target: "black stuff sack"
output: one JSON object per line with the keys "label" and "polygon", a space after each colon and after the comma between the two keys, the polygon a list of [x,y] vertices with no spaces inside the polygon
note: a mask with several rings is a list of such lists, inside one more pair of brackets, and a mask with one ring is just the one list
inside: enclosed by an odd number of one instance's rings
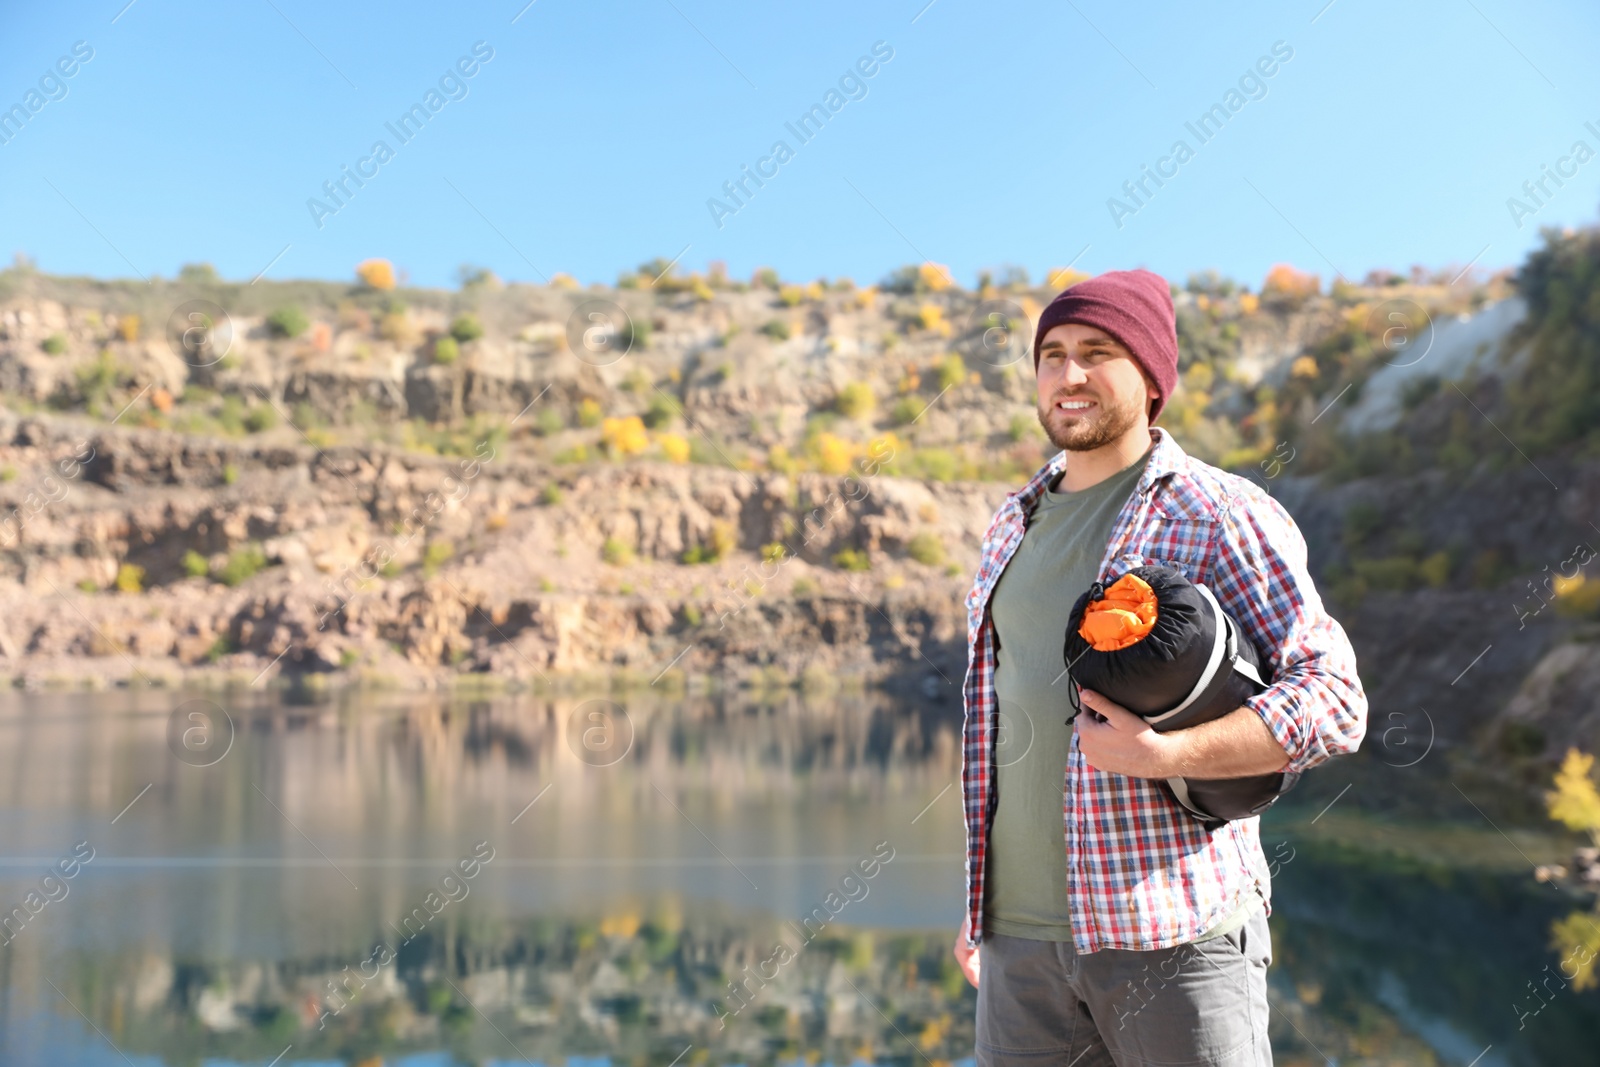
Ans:
{"label": "black stuff sack", "polygon": [[[1156,731],[1169,732],[1221,718],[1267,687],[1257,649],[1206,586],[1192,583],[1177,570],[1160,564],[1132,567],[1112,582],[1097,581],[1075,602],[1065,633],[1064,654],[1074,719],[1081,709],[1077,687],[1090,688],[1146,720]],[[1163,782],[1179,805],[1214,830],[1229,821],[1258,816],[1299,780],[1296,772],[1283,771],[1240,778],[1216,779],[1174,777]]]}

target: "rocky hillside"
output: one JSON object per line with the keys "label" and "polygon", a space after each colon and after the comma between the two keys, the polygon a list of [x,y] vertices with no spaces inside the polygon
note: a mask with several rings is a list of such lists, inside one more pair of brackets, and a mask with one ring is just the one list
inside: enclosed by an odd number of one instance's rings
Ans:
{"label": "rocky hillside", "polygon": [[[1048,457],[1034,417],[1028,322],[1055,290],[1018,283],[961,291],[928,264],[871,287],[676,275],[657,264],[613,288],[503,286],[481,273],[453,292],[311,282],[227,284],[203,267],[148,285],[49,277],[23,267],[0,273],[0,667],[17,685],[174,683],[218,674],[250,683],[327,678],[413,686],[469,681],[550,686],[610,683],[882,684],[958,707],[965,657],[962,605],[983,529],[1000,499]],[[1276,271],[1258,294],[1208,276],[1178,292],[1183,383],[1161,420],[1193,454],[1253,478],[1288,505],[1306,534],[1319,583],[1354,640],[1371,700],[1374,754],[1405,764],[1425,730],[1437,748],[1538,763],[1572,742],[1597,747],[1594,703],[1596,590],[1579,543],[1600,544],[1600,459],[1570,432],[1523,451],[1504,434],[1542,402],[1526,385],[1572,346],[1551,330],[1548,294],[1513,282],[1380,277],[1321,293],[1292,271]]]}

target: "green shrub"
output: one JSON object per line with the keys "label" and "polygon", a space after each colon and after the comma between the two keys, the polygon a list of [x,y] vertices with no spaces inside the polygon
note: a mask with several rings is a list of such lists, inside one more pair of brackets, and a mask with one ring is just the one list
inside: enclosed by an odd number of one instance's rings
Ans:
{"label": "green shrub", "polygon": [[761,333],[775,341],[786,341],[791,335],[790,326],[785,320],[773,319],[764,324],[760,329]]}
{"label": "green shrub", "polygon": [[713,522],[707,538],[704,542],[689,549],[682,555],[682,563],[693,564],[715,562],[727,558],[737,546],[737,535],[731,523],[721,520]]}
{"label": "green shrub", "polygon": [[551,436],[565,428],[565,420],[559,411],[552,406],[543,407],[535,421],[535,431],[542,436]]}
{"label": "green shrub", "polygon": [[63,333],[57,332],[51,334],[41,342],[41,347],[44,352],[52,356],[62,354],[67,346],[67,339]]}
{"label": "green shrub", "polygon": [[1502,727],[1497,740],[1501,752],[1508,757],[1517,758],[1526,758],[1538,756],[1543,752],[1546,744],[1546,736],[1543,730],[1534,724],[1517,721],[1508,721]]}
{"label": "green shrub", "polygon": [[871,414],[876,405],[876,397],[870,385],[864,382],[850,382],[841,388],[835,400],[835,409],[846,418],[863,418]]}
{"label": "green shrub", "polygon": [[578,443],[555,454],[552,458],[552,462],[559,465],[585,463],[589,461],[590,455],[588,447],[582,443]]}
{"label": "green shrub", "polygon": [[292,338],[300,336],[309,328],[310,322],[305,312],[298,305],[288,305],[277,309],[267,315],[266,324],[271,334],[278,337]]}
{"label": "green shrub", "polygon": [[459,343],[467,343],[483,336],[484,330],[476,315],[465,313],[458,316],[452,321],[449,331],[450,336]]}
{"label": "green shrub", "polygon": [[862,572],[871,570],[871,562],[866,552],[856,549],[845,549],[833,555],[833,563],[842,570],[856,572]]}
{"label": "green shrub", "polygon": [[267,560],[264,552],[260,545],[253,541],[231,553],[216,573],[217,579],[228,586],[236,586],[247,580],[267,566]]}
{"label": "green shrub", "polygon": [[557,483],[551,482],[542,490],[539,499],[542,504],[552,506],[560,504],[563,499],[563,491]]}
{"label": "green shrub", "polygon": [[232,485],[236,483],[238,476],[238,470],[235,464],[229,463],[225,463],[222,469],[222,479],[225,485]]}
{"label": "green shrub", "polygon": [[1517,574],[1519,569],[1515,560],[1494,546],[1479,551],[1471,562],[1471,580],[1474,588],[1485,589],[1496,588]]}
{"label": "green shrub", "polygon": [[1430,374],[1408,381],[1402,386],[1401,393],[1402,408],[1408,414],[1439,391],[1442,383],[1440,375]]}
{"label": "green shrub", "polygon": [[924,409],[925,405],[912,396],[902,396],[896,400],[890,411],[891,419],[896,426],[908,425],[920,415]]}
{"label": "green shrub", "polygon": [[791,588],[791,595],[797,598],[815,595],[819,590],[818,583],[808,578],[800,577],[795,580]]}
{"label": "green shrub", "polygon": [[938,536],[931,531],[922,531],[913,536],[907,545],[907,551],[911,558],[924,565],[937,566],[943,562],[945,557],[944,547]]}
{"label": "green shrub", "polygon": [[136,564],[124,562],[119,567],[115,581],[116,588],[121,592],[137,594],[143,591],[143,581],[145,574],[145,568]]}
{"label": "green shrub", "polygon": [[425,576],[431,577],[436,574],[442,565],[454,556],[454,547],[452,542],[447,539],[440,538],[428,542],[424,550],[422,562],[422,570]]}
{"label": "green shrub", "polygon": [[644,349],[649,347],[652,339],[652,328],[649,321],[641,319],[636,320],[629,316],[626,320],[619,334],[619,343],[625,351],[636,348]]}
{"label": "green shrub", "polygon": [[1379,559],[1354,559],[1352,565],[1354,574],[1365,582],[1368,587],[1374,589],[1400,591],[1412,589],[1421,584],[1422,577],[1420,568],[1416,560],[1405,556],[1393,556]]}
{"label": "green shrub", "polygon": [[1343,543],[1347,550],[1353,550],[1364,544],[1371,535],[1377,531],[1384,521],[1384,513],[1374,504],[1364,501],[1353,504],[1346,512],[1344,518]]}
{"label": "green shrub", "polygon": [[1527,344],[1531,357],[1523,368],[1507,381],[1505,401],[1511,417],[1504,433],[1532,456],[1572,441],[1600,434],[1600,330],[1600,306],[1594,297],[1597,273],[1600,269],[1600,231],[1593,227],[1563,230],[1550,227],[1542,231],[1546,245],[1530,254],[1516,274],[1515,286],[1527,303],[1527,313],[1509,340],[1514,345]]}
{"label": "green shrub", "polygon": [[78,392],[91,412],[108,404],[113,391],[125,375],[125,370],[109,350],[102,349],[93,363],[76,369],[74,373]]}
{"label": "green shrub", "polygon": [[943,482],[955,481],[959,477],[961,464],[957,456],[948,450],[935,448],[916,451],[912,457],[914,468],[927,478],[934,481]]}
{"label": "green shrub", "polygon": [[1188,292],[1223,297],[1231,295],[1237,286],[1233,280],[1220,275],[1215,269],[1207,269],[1189,274],[1185,287]]}
{"label": "green shrub", "polygon": [[270,404],[260,404],[248,410],[243,419],[244,429],[251,433],[259,433],[275,428],[278,423],[278,414],[276,408]]}
{"label": "green shrub", "polygon": [[1419,575],[1426,584],[1433,588],[1442,588],[1448,583],[1452,567],[1452,556],[1447,550],[1439,550],[1423,559],[1419,565]]}
{"label": "green shrub", "polygon": [[459,343],[455,337],[447,335],[435,340],[433,348],[433,359],[436,364],[445,365],[453,364],[459,356]]}
{"label": "green shrub", "polygon": [[649,429],[657,429],[668,425],[681,416],[682,410],[678,402],[672,397],[659,390],[654,390],[642,420]]}
{"label": "green shrub", "polygon": [[229,394],[223,398],[217,417],[218,423],[227,434],[236,436],[245,432],[245,417],[247,409],[244,399],[236,394]]}
{"label": "green shrub", "polygon": [[937,365],[938,383],[941,391],[952,388],[966,380],[967,374],[967,368],[961,356],[953,352],[946,355]]}
{"label": "green shrub", "polygon": [[208,573],[209,565],[206,557],[192,549],[185,553],[182,559],[182,566],[186,574],[191,577],[202,577]]}
{"label": "green shrub", "polygon": [[606,539],[602,547],[602,559],[608,564],[615,566],[625,566],[632,562],[634,557],[633,549],[623,542],[613,537]]}

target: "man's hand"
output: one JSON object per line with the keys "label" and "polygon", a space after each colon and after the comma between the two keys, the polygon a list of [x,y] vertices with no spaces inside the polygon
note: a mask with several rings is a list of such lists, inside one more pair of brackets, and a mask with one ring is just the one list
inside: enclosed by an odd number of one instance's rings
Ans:
{"label": "man's hand", "polygon": [[1079,748],[1092,769],[1138,778],[1156,779],[1174,776],[1177,763],[1177,734],[1159,734],[1143,719],[1107,698],[1089,689],[1081,689],[1080,698],[1085,711],[1076,718]]}
{"label": "man's hand", "polygon": [[1180,730],[1158,734],[1145,720],[1092,690],[1082,689],[1080,698],[1085,711],[1076,718],[1079,747],[1091,768],[1132,777],[1154,779],[1187,776],[1217,779],[1243,777],[1280,771],[1288,767],[1288,757],[1258,714],[1243,704],[1223,717]]}
{"label": "man's hand", "polygon": [[978,988],[980,964],[979,950],[968,946],[967,939],[970,932],[970,915],[964,919],[953,949],[954,955],[965,978],[974,988]]}

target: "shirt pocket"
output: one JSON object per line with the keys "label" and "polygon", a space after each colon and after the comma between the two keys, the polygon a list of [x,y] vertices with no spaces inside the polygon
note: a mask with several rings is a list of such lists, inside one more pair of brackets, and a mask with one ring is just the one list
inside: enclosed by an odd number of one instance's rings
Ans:
{"label": "shirt pocket", "polygon": [[1192,583],[1198,582],[1196,564],[1179,559],[1154,557],[1136,553],[1125,553],[1113,561],[1104,580],[1108,585],[1117,578],[1135,568],[1149,566],[1163,566],[1176,571]]}
{"label": "shirt pocket", "polygon": [[1165,565],[1178,571],[1191,582],[1199,583],[1209,581],[1216,542],[1216,522],[1205,519],[1175,519],[1162,517],[1152,523],[1138,551],[1147,563]]}

